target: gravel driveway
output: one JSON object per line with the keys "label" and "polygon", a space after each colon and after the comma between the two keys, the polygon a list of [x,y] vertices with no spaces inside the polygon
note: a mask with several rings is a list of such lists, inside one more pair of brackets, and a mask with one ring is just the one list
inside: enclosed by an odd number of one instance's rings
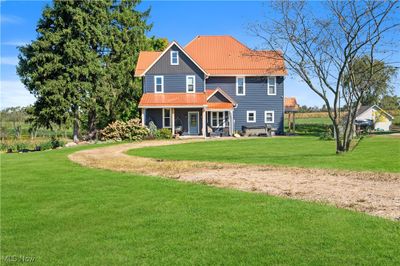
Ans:
{"label": "gravel driveway", "polygon": [[81,151],[68,155],[71,160],[84,166],[124,172],[130,172],[165,177],[185,181],[204,183],[215,186],[233,188],[245,191],[259,192],[267,194],[330,204],[335,206],[359,211],[391,219],[400,219],[400,174],[392,173],[379,173],[321,169],[313,169],[277,166],[261,166],[237,164],[188,161],[175,161],[161,160],[125,155],[126,150],[152,146],[157,146],[200,141],[220,141],[218,140],[169,140],[167,141],[146,141],[135,143],[123,144]]}

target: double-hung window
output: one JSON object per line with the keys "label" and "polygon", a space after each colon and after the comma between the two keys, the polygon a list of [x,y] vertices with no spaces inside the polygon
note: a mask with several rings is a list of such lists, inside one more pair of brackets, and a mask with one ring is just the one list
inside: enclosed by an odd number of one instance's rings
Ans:
{"label": "double-hung window", "polygon": [[170,65],[179,65],[179,52],[177,51],[171,51],[170,57],[171,57],[170,63],[172,64]]}
{"label": "double-hung window", "polygon": [[245,77],[236,77],[236,95],[237,95],[241,96],[246,94],[245,83]]}
{"label": "double-hung window", "polygon": [[274,123],[274,111],[265,111],[265,123]]}
{"label": "double-hung window", "polygon": [[195,76],[191,75],[190,76],[186,76],[186,92],[189,93],[194,93],[196,88],[195,87]]}
{"label": "double-hung window", "polygon": [[268,81],[267,92],[268,95],[276,95],[276,77],[268,77]]}
{"label": "double-hung window", "polygon": [[247,111],[247,123],[255,123],[256,121],[256,111]]}
{"label": "double-hung window", "polygon": [[164,77],[162,76],[154,76],[154,92],[157,93],[163,93],[164,91]]}
{"label": "double-hung window", "polygon": [[163,128],[170,128],[171,126],[171,109],[163,109]]}
{"label": "double-hung window", "polygon": [[211,112],[211,125],[213,128],[224,127],[225,127],[225,112]]}

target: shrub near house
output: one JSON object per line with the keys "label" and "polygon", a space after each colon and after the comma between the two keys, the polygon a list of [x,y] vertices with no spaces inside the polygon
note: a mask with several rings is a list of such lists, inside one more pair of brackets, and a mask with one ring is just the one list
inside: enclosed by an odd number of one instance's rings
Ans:
{"label": "shrub near house", "polygon": [[126,122],[122,121],[116,121],[110,124],[102,130],[100,132],[100,136],[101,140],[114,140],[118,141],[125,140],[135,140],[133,141],[141,140],[149,134],[149,130],[145,127],[141,126],[140,119],[132,119]]}
{"label": "shrub near house", "polygon": [[126,122],[122,121],[116,121],[108,125],[107,127],[100,131],[100,136],[101,140],[105,140],[124,141],[122,140],[138,141],[142,140],[148,137],[155,139],[168,139],[172,137],[171,130],[166,128],[160,129],[154,128],[150,126],[147,128],[146,126],[142,126],[140,119],[135,118],[130,120]]}

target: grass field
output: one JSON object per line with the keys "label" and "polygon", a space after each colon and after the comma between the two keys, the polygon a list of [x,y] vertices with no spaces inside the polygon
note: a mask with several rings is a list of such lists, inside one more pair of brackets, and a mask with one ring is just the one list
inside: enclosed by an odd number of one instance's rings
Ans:
{"label": "grass field", "polygon": [[179,160],[214,161],[223,162],[256,164],[279,165],[320,168],[329,168],[353,170],[383,171],[386,172],[400,172],[400,162],[399,158],[400,150],[400,138],[388,136],[376,136],[363,138],[356,149],[348,154],[340,155],[335,155],[335,145],[334,141],[323,141],[313,137],[287,137],[265,138],[232,140],[217,142],[195,143],[158,147],[151,147],[132,150],[127,153],[145,157]]}
{"label": "grass field", "polygon": [[35,257],[35,265],[110,265],[133,264],[163,265],[212,264],[245,264],[252,265],[278,264],[297,265],[301,264],[328,265],[396,265],[400,260],[400,223],[328,206],[226,189],[220,189],[199,184],[184,183],[172,180],[84,168],[68,160],[67,155],[83,147],[24,154],[1,154],[1,183],[1,252],[3,265],[9,256]]}
{"label": "grass field", "polygon": [[[332,123],[330,119],[326,117],[322,117],[318,118],[296,118],[296,121],[295,119],[296,124],[319,124],[330,125]],[[286,125],[288,122],[288,120],[286,120]]]}

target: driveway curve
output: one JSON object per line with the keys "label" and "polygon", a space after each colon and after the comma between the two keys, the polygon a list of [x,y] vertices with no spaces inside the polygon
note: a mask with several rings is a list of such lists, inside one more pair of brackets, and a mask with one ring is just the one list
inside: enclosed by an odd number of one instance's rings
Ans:
{"label": "driveway curve", "polygon": [[169,145],[201,141],[221,141],[219,140],[198,140],[181,140],[147,141],[116,145],[80,151],[69,155],[69,159],[83,166],[123,172],[129,172],[175,179],[183,181],[196,182],[221,187],[227,187],[246,191],[257,192],[286,197],[330,204],[339,207],[363,212],[374,215],[396,220],[400,220],[400,174],[390,173],[359,172],[338,170],[301,168],[295,167],[250,165],[222,163],[189,161],[173,161],[131,156],[124,153],[128,150],[152,146]]}

